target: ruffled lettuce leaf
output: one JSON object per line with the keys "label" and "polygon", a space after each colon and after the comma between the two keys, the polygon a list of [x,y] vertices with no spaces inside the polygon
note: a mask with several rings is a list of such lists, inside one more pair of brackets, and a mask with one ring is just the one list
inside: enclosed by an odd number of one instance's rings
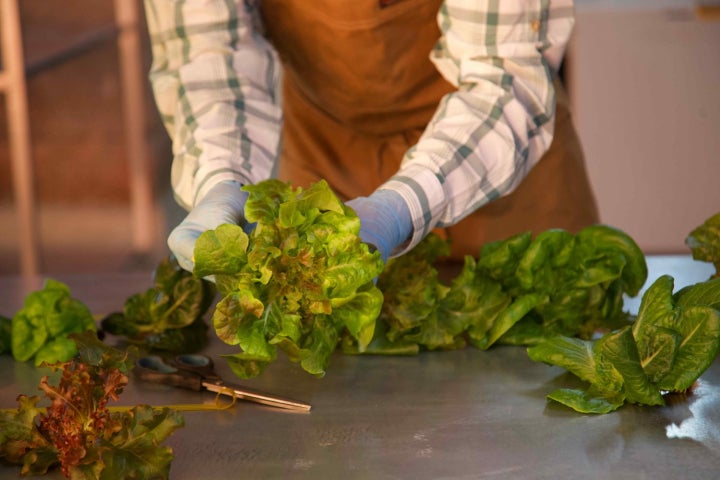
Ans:
{"label": "ruffled lettuce leaf", "polygon": [[36,405],[41,401],[40,396],[29,396],[21,395],[17,398],[18,408],[14,410],[0,410],[0,460],[8,463],[22,466],[21,475],[43,475],[53,466],[57,463],[57,451],[38,429],[35,420],[42,410]]}
{"label": "ruffled lettuce leaf", "polygon": [[86,479],[154,478],[163,479],[169,478],[170,467],[174,456],[171,448],[161,444],[176,430],[184,425],[183,417],[177,412],[166,407],[156,408],[146,405],[139,405],[126,412],[112,414],[118,425],[118,431],[111,435],[104,435],[102,440],[98,443],[97,452],[93,452],[99,458],[96,463],[79,465],[73,473],[73,478]]}

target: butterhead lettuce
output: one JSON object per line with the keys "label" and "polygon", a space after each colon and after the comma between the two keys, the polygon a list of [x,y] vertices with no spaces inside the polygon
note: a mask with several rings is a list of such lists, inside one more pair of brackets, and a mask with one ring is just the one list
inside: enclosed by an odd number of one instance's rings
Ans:
{"label": "butterhead lettuce", "polygon": [[384,264],[378,252],[372,252],[359,238],[360,221],[355,213],[340,201],[325,181],[320,181],[303,190],[277,180],[268,180],[242,188],[250,194],[245,207],[245,219],[254,226],[248,235],[239,225],[225,224],[202,234],[196,242],[194,274],[201,277],[213,276],[222,297],[213,315],[212,322],[218,338],[231,345],[238,345],[240,352],[226,357],[234,372],[241,378],[254,377],[275,360],[278,348],[310,374],[324,376],[331,355],[344,335],[349,335],[363,350],[373,338],[375,322],[382,306],[383,296],[373,281],[381,272]]}
{"label": "butterhead lettuce", "polygon": [[51,279],[46,279],[42,289],[32,292],[25,298],[24,307],[13,316],[11,326],[11,351],[15,360],[23,362],[33,360],[36,365],[66,361],[72,358],[77,352],[75,343],[68,338],[69,334],[83,332],[87,330],[96,331],[97,327],[91,313],[84,303],[72,297],[69,287],[64,283]]}

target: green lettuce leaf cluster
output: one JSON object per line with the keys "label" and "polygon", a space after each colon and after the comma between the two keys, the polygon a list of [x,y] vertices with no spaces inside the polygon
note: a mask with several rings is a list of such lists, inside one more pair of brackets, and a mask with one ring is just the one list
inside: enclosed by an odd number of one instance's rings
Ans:
{"label": "green lettuce leaf cluster", "polygon": [[713,362],[720,347],[720,278],[681,289],[673,295],[674,279],[667,274],[657,279],[643,295],[637,318],[633,324],[607,334],[595,341],[559,336],[527,348],[530,359],[562,367],[590,385],[587,389],[563,388],[550,393],[547,397],[582,413],[606,413],[617,409],[626,402],[647,405],[664,405],[663,392],[681,392],[690,388],[695,381]]}
{"label": "green lettuce leaf cluster", "polygon": [[215,288],[211,282],[194,276],[180,267],[174,257],[167,257],[160,262],[154,271],[154,285],[145,291],[131,296],[125,302],[123,312],[114,312],[102,319],[101,326],[104,331],[113,335],[124,337],[131,343],[152,350],[159,350],[180,353],[192,352],[201,348],[207,343],[207,326],[203,318],[213,302],[216,292]]}
{"label": "green lettuce leaf cluster", "polygon": [[226,357],[234,372],[243,379],[255,376],[276,359],[278,348],[306,371],[318,376],[324,375],[330,358],[343,336],[348,335],[363,349],[370,342],[383,299],[381,292],[373,282],[382,270],[382,260],[378,252],[371,252],[358,236],[360,225],[357,215],[337,198],[325,181],[320,181],[303,190],[276,180],[270,180],[242,188],[249,193],[244,217],[255,226],[249,234],[237,225],[226,224],[202,234],[196,243],[194,275],[201,277],[213,276],[222,297],[215,310],[212,321],[218,337],[228,344],[240,346],[240,352]]}
{"label": "green lettuce leaf cluster", "polygon": [[92,314],[84,303],[72,297],[68,286],[56,280],[48,279],[44,284],[43,288],[26,296],[23,308],[14,315],[11,324],[11,351],[15,359],[22,362],[33,360],[36,365],[66,361],[73,357],[77,352],[75,343],[68,338],[69,334],[83,332],[89,330],[96,331],[97,328]]}
{"label": "green lettuce leaf cluster", "polygon": [[[529,232],[484,245],[477,260],[467,255],[463,268],[448,286],[441,282],[433,263],[448,252],[447,242],[432,234],[408,254],[390,261],[378,282],[385,298],[376,337],[366,351],[370,353],[409,353],[423,349],[432,350],[462,348],[468,341],[476,348],[487,349],[496,343],[528,345],[556,335],[577,336],[588,339],[597,330],[627,323],[629,317],[623,310],[623,295],[636,296],[648,276],[644,254],[628,235],[612,227],[598,225],[588,227],[574,235],[564,230],[556,229],[545,231],[533,238]],[[344,345],[345,352],[353,352],[353,345]]]}

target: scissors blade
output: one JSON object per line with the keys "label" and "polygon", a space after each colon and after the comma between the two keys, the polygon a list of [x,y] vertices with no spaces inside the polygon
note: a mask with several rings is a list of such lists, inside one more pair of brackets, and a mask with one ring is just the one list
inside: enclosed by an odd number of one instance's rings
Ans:
{"label": "scissors blade", "polygon": [[307,403],[251,389],[229,385],[221,383],[203,382],[203,387],[210,391],[266,405],[296,411],[302,411],[307,412],[311,410],[311,405]]}

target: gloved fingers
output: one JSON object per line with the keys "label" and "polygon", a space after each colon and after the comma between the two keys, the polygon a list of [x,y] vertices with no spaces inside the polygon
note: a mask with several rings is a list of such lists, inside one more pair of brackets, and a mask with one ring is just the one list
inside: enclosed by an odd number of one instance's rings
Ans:
{"label": "gloved fingers", "polygon": [[231,181],[226,181],[213,186],[207,194],[189,213],[185,218],[168,236],[168,246],[177,259],[181,267],[192,272],[194,265],[193,259],[196,240],[203,232],[217,228],[220,224],[244,224],[243,215],[244,207],[248,194],[240,189],[241,185],[237,182]]}
{"label": "gloved fingers", "polygon": [[256,222],[251,223],[244,221],[241,226],[244,232],[248,235],[254,230],[257,224]]}
{"label": "gloved fingers", "polygon": [[180,267],[192,273],[194,266],[193,260],[195,243],[197,239],[204,230],[200,229],[195,224],[182,222],[179,226],[172,230],[168,238],[168,246],[176,258]]}
{"label": "gloved fingers", "polygon": [[384,264],[387,263],[391,251],[391,247],[387,243],[380,235],[378,235],[367,229],[363,229],[362,226],[359,233],[360,239],[371,247],[371,250],[377,250],[380,254]]}
{"label": "gloved fingers", "polygon": [[189,213],[185,221],[192,222],[201,225],[207,229],[212,229],[221,224],[228,223],[241,224],[243,218],[244,208],[248,196],[247,192],[240,190],[241,186],[238,182],[230,181],[226,181],[215,185],[207,194]]}
{"label": "gloved fingers", "polygon": [[360,229],[359,236],[364,242],[374,246],[379,251],[384,262],[386,262],[395,249],[410,237],[412,233],[412,221],[409,210],[403,198],[394,191],[386,190],[377,190],[369,197],[359,197],[346,202],[347,206],[353,209],[360,219]]}

